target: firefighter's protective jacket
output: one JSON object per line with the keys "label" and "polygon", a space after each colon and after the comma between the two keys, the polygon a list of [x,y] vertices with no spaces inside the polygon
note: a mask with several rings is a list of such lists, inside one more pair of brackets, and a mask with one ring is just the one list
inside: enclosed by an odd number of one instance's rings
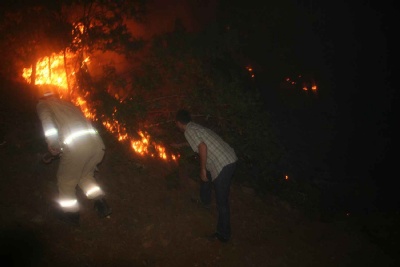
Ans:
{"label": "firefighter's protective jacket", "polygon": [[54,149],[61,151],[63,147],[69,143],[75,138],[77,138],[83,135],[96,133],[90,122],[86,118],[79,108],[75,106],[71,103],[55,97],[49,97],[44,100],[39,100],[37,107],[37,113],[41,121],[47,144]]}

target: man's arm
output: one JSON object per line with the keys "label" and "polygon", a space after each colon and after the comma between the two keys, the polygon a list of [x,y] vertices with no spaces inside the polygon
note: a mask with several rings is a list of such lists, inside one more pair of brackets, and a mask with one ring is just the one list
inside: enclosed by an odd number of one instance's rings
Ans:
{"label": "man's arm", "polygon": [[207,176],[206,164],[207,160],[207,145],[203,142],[201,142],[198,146],[198,150],[200,162],[200,177],[202,181],[206,182],[208,181]]}

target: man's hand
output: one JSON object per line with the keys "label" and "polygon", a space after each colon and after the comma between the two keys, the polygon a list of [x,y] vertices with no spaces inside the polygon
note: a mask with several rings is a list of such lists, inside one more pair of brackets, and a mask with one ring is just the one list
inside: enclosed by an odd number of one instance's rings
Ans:
{"label": "man's hand", "polygon": [[201,169],[200,174],[200,179],[205,182],[208,182],[207,174],[206,169]]}

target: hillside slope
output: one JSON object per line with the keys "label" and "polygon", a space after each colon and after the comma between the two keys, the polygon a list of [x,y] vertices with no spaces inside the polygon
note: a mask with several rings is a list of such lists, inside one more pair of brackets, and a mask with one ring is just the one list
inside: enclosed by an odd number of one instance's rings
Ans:
{"label": "hillside slope", "polygon": [[[8,124],[5,144],[0,147],[1,167],[0,177],[2,184],[0,191],[1,202],[0,227],[0,246],[2,266],[196,266],[326,266],[395,266],[399,263],[391,255],[397,252],[385,249],[347,219],[328,223],[323,223],[307,217],[273,196],[259,197],[251,190],[233,183],[231,192],[232,240],[228,243],[211,242],[203,237],[213,232],[217,218],[215,203],[208,212],[190,201],[191,196],[196,195],[198,190],[197,178],[197,163],[192,157],[182,158],[179,163],[167,163],[156,159],[139,157],[105,131],[101,130],[107,149],[105,159],[99,167],[98,180],[106,191],[108,201],[113,210],[111,218],[102,220],[97,218],[91,202],[78,193],[82,205],[81,226],[76,228],[65,225],[55,219],[50,211],[56,197],[56,183],[55,176],[58,160],[46,166],[40,159],[45,149],[38,120],[34,111],[34,110],[15,111],[13,120]],[[386,242],[386,247],[395,247]]]}

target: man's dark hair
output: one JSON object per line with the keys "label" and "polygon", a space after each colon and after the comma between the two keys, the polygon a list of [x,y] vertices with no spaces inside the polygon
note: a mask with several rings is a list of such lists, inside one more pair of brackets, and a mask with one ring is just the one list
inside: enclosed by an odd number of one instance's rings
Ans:
{"label": "man's dark hair", "polygon": [[181,122],[179,123],[185,124],[189,123],[191,120],[191,116],[189,112],[189,111],[182,109],[180,110],[178,110],[176,114],[176,121]]}

